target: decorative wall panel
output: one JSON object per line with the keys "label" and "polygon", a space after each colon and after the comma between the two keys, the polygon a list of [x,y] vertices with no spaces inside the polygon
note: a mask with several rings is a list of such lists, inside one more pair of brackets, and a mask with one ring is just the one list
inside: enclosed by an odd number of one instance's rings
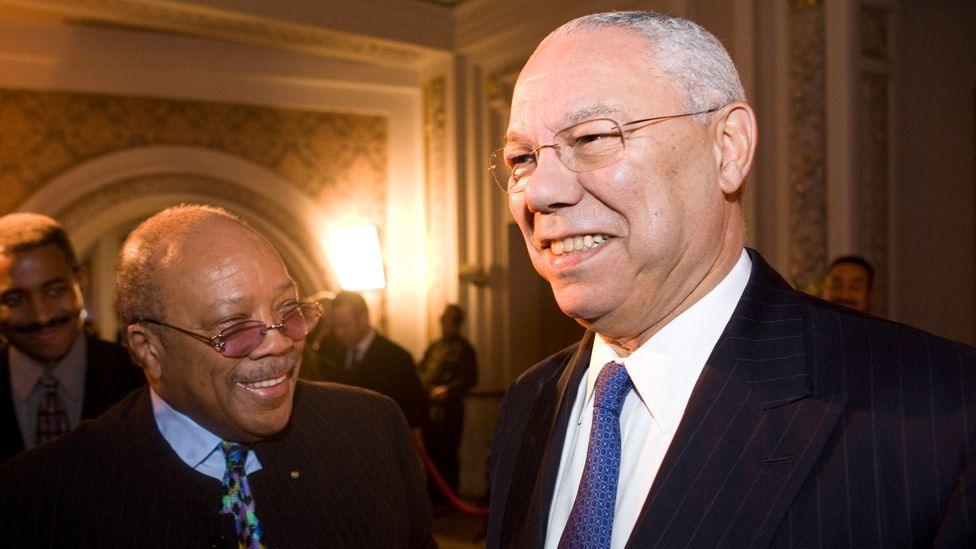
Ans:
{"label": "decorative wall panel", "polygon": [[858,217],[863,253],[873,265],[878,274],[875,278],[873,291],[872,312],[882,315],[886,313],[886,305],[888,262],[888,213],[889,175],[888,164],[889,158],[888,87],[888,75],[865,72],[861,75],[860,90],[860,111],[863,118],[860,125],[859,143],[861,151],[860,173],[858,179],[859,192]]}
{"label": "decorative wall panel", "polygon": [[456,240],[457,228],[454,216],[450,210],[455,205],[448,195],[447,158],[448,143],[447,126],[447,103],[446,80],[442,75],[426,80],[423,87],[424,143],[427,216],[427,252],[429,280],[430,285],[427,289],[431,316],[429,322],[432,333],[437,333],[435,320],[448,301],[447,290],[451,287],[444,277],[456,273],[457,265],[448,265],[448,261],[456,261],[453,254],[448,254],[449,248]]}
{"label": "decorative wall panel", "polygon": [[789,117],[790,185],[790,215],[791,223],[789,276],[798,288],[809,291],[815,288],[822,278],[827,260],[827,241],[825,107],[825,48],[823,7],[815,2],[797,2],[789,12],[790,58],[789,87],[790,98]]}
{"label": "decorative wall panel", "polygon": [[176,145],[207,148],[236,156],[273,171],[312,198],[331,221],[355,220],[375,223],[382,234],[386,217],[386,154],[388,126],[386,117],[280,109],[256,106],[146,98],[7,89],[0,89],[0,213],[12,210],[33,191],[71,167],[108,153],[146,145]]}

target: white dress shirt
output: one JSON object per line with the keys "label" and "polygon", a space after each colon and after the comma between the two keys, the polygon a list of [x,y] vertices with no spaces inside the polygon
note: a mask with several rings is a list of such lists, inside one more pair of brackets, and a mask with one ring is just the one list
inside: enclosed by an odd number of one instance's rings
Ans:
{"label": "white dress shirt", "polygon": [[[220,447],[221,438],[213,434],[190,418],[174,409],[157,394],[154,390],[150,389],[154,416],[156,424],[164,438],[183,462],[193,469],[212,478],[222,481],[226,470],[226,459]],[[262,468],[255,452],[249,451],[245,463],[245,474],[252,474]]]}
{"label": "white dress shirt", "polygon": [[707,359],[725,328],[744,290],[751,271],[751,261],[744,249],[740,258],[728,275],[705,296],[662,328],[628,357],[622,358],[599,336],[595,337],[589,367],[577,390],[563,448],[550,510],[545,548],[556,549],[574,503],[584,468],[593,414],[593,397],[595,382],[603,366],[611,360],[624,364],[635,387],[625,400],[620,418],[622,449],[611,548],[623,548],[628,540]]}

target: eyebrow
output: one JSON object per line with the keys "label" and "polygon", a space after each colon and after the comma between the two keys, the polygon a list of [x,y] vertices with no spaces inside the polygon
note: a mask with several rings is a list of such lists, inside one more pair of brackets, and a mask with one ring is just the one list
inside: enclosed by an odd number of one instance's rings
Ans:
{"label": "eyebrow", "polygon": [[[619,107],[613,106],[607,103],[598,103],[591,106],[571,112],[564,116],[560,130],[574,125],[581,122],[595,118],[612,117],[620,113]],[[520,134],[513,132],[508,132],[505,137],[505,145],[517,142],[525,141]]]}

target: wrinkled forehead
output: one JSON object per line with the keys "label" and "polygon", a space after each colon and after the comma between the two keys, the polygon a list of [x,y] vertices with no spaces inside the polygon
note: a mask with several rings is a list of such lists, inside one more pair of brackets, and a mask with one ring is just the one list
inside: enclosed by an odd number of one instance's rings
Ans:
{"label": "wrinkled forehead", "polygon": [[681,99],[670,83],[655,70],[646,39],[634,30],[624,28],[608,27],[573,31],[557,30],[544,40],[530,58],[520,74],[514,90],[510,121],[506,141],[531,140],[545,140],[561,129],[587,119],[605,117],[621,122],[681,106]]}
{"label": "wrinkled forehead", "polygon": [[212,291],[237,280],[268,281],[277,286],[293,283],[278,253],[268,241],[247,227],[231,222],[218,222],[202,230],[194,231],[173,246],[162,268],[168,271],[172,283],[176,277],[178,284],[195,284]]}

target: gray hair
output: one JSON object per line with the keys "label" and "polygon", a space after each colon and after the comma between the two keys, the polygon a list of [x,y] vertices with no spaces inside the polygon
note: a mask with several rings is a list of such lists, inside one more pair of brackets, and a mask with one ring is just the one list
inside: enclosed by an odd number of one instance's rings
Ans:
{"label": "gray hair", "polygon": [[746,99],[737,71],[727,51],[715,36],[696,23],[679,17],[661,13],[641,11],[624,11],[595,14],[581,17],[562,25],[558,30],[571,33],[578,30],[612,27],[619,27],[635,30],[648,40],[647,50],[654,69],[674,79],[685,98],[687,109],[691,112],[703,111]]}
{"label": "gray hair", "polygon": [[122,246],[116,276],[116,308],[123,326],[127,326],[141,319],[161,320],[165,314],[158,274],[175,258],[174,251],[188,238],[215,222],[228,221],[247,226],[245,222],[222,208],[204,205],[185,204],[165,209],[149,218],[132,231]]}

